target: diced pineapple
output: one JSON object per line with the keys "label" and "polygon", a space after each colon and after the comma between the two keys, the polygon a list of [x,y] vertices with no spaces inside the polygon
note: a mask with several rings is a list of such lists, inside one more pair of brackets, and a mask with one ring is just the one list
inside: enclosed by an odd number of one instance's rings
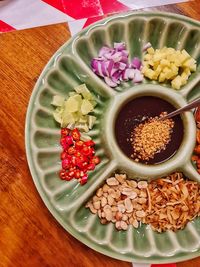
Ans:
{"label": "diced pineapple", "polygon": [[167,55],[174,54],[175,50],[176,49],[170,47],[168,48],[167,49]]}
{"label": "diced pineapple", "polygon": [[160,61],[160,65],[163,67],[167,67],[165,66],[170,67],[170,61],[165,59],[163,59]]}
{"label": "diced pineapple", "polygon": [[153,68],[154,64],[153,60],[149,60],[148,62],[151,68],[152,66]]}
{"label": "diced pineapple", "polygon": [[164,67],[162,71],[162,72],[166,74],[167,73],[171,71],[169,67]]}
{"label": "diced pineapple", "polygon": [[191,57],[186,50],[175,50],[174,48],[162,47],[164,48],[154,50],[153,48],[149,48],[146,55],[144,56],[145,60],[143,66],[142,73],[148,78],[152,80],[157,80],[160,82],[164,82],[165,80],[172,81],[171,83],[173,88],[178,90],[182,86],[186,84],[191,73],[192,72],[196,71],[197,66],[196,64],[196,60]]}
{"label": "diced pineapple", "polygon": [[185,49],[184,48],[181,52],[184,57],[184,61],[191,58],[191,57]]}
{"label": "diced pineapple", "polygon": [[69,92],[69,97],[73,96],[77,94],[76,92]]}
{"label": "diced pineapple", "polygon": [[155,52],[153,47],[151,47],[147,49],[147,52],[151,55],[155,54],[153,53]]}
{"label": "diced pineapple", "polygon": [[162,53],[158,53],[160,52],[156,53],[155,53],[153,57],[153,61],[156,62],[161,60],[166,56]]}
{"label": "diced pineapple", "polygon": [[189,75],[185,72],[184,71],[181,75],[182,83],[182,85],[185,85],[187,83]]}
{"label": "diced pineapple", "polygon": [[169,70],[166,74],[166,79],[169,80],[173,79],[176,75],[175,76],[173,71],[169,69]]}
{"label": "diced pineapple", "polygon": [[191,74],[191,72],[189,68],[187,67],[185,68],[183,68],[183,72],[185,72],[189,77]]}
{"label": "diced pineapple", "polygon": [[143,57],[145,58],[143,59],[148,61],[152,59],[152,55],[148,54],[147,54]]}
{"label": "diced pineapple", "polygon": [[195,60],[192,58],[191,58],[187,60],[183,63],[183,67],[188,67],[190,70],[191,71],[193,72],[196,71],[196,60]]}
{"label": "diced pineapple", "polygon": [[144,74],[147,78],[152,79],[156,78],[155,77],[155,72],[151,69],[147,69],[149,70],[146,70]]}
{"label": "diced pineapple", "polygon": [[160,62],[154,62],[153,66],[153,70],[157,70],[157,68],[161,68],[162,71],[162,69],[159,63]]}
{"label": "diced pineapple", "polygon": [[177,75],[179,76],[175,76],[177,77],[173,79],[171,83],[173,88],[177,90],[179,90],[182,85],[182,79],[180,75]]}
{"label": "diced pineapple", "polygon": [[143,63],[143,67],[148,67],[149,69],[149,65],[148,61],[144,61]]}
{"label": "diced pineapple", "polygon": [[146,66],[143,66],[143,67],[141,71],[144,75],[147,71],[148,73],[148,71],[150,68]]}
{"label": "diced pineapple", "polygon": [[170,66],[171,69],[174,75],[174,76],[178,75],[179,68],[173,63],[171,63]]}
{"label": "diced pineapple", "polygon": [[164,82],[166,78],[166,77],[165,73],[161,72],[159,76],[159,82]]}

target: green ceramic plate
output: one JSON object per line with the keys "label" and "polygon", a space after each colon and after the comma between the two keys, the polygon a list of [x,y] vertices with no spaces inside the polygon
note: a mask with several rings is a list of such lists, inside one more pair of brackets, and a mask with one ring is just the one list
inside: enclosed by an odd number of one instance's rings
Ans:
{"label": "green ceramic plate", "polygon": [[[123,103],[138,95],[160,95],[178,107],[183,105],[188,101],[200,95],[200,83],[199,66],[196,73],[192,74],[187,85],[177,93],[166,84],[160,86],[155,83],[145,80],[141,85],[135,86],[130,82],[124,83],[114,90],[110,88],[92,72],[89,66],[92,58],[97,55],[100,48],[106,44],[112,46],[114,42],[125,42],[130,53],[130,59],[134,56],[142,57],[141,47],[147,42],[151,42],[155,48],[166,46],[178,48],[185,48],[200,64],[200,23],[185,17],[172,14],[160,13],[148,13],[140,12],[119,15],[105,19],[88,27],[64,44],[51,59],[42,73],[35,87],[29,103],[26,121],[26,149],[28,161],[32,176],[39,193],[51,213],[68,232],[85,244],[95,250],[108,256],[122,260],[146,263],[159,263],[183,261],[200,255],[200,220],[198,219],[188,224],[185,229],[176,233],[170,232],[159,234],[152,231],[149,226],[143,225],[137,230],[129,227],[128,231],[116,231],[113,225],[101,225],[97,217],[84,208],[85,203],[95,191],[112,172],[125,170],[133,177],[139,177],[146,179],[181,169],[185,174],[198,181],[200,177],[190,162],[190,158],[195,142],[195,123],[192,115],[189,111],[183,118],[185,130],[183,143],[178,153],[170,161],[155,167],[145,167],[132,162],[121,153],[116,144],[113,129],[114,118]],[[57,177],[61,166],[59,157],[60,151],[59,142],[60,130],[52,116],[53,108],[50,103],[53,95],[58,94],[66,96],[74,87],[83,83],[86,84],[96,97],[98,104],[95,110],[97,121],[90,134],[97,144],[97,154],[102,158],[102,162],[90,175],[89,181],[85,186],[81,186],[74,181],[64,182]]]}

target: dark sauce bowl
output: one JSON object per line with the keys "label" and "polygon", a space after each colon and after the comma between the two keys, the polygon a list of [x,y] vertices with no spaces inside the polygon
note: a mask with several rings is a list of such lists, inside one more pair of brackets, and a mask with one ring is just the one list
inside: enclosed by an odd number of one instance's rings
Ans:
{"label": "dark sauce bowl", "polygon": [[[130,157],[132,150],[131,144],[126,141],[130,138],[130,131],[136,124],[141,122],[142,117],[154,117],[165,111],[170,112],[187,104],[186,99],[174,90],[158,85],[140,84],[142,85],[134,86],[131,90],[118,94],[113,97],[111,107],[107,112],[106,116],[105,133],[103,137],[108,152],[115,161],[119,169],[126,172],[130,177],[135,178],[139,177],[148,180],[163,176],[174,171],[182,170],[186,173],[190,173],[190,177],[196,178],[196,172],[191,170],[193,169],[190,159],[195,145],[196,133],[196,127],[194,117],[192,112],[186,112],[180,116],[174,117],[175,124],[170,142],[165,150],[157,154],[147,165],[146,162],[136,162],[132,159]],[[133,108],[133,104],[135,105],[135,109]]]}
{"label": "dark sauce bowl", "polygon": [[[124,105],[118,114],[116,119],[115,126],[115,133],[117,142],[120,148],[126,156],[130,158],[133,153],[133,150],[130,139],[131,139],[131,134],[136,126],[152,117],[158,116],[163,112],[169,113],[177,109],[174,106],[165,100],[159,97],[151,96],[143,96],[133,99]],[[183,122],[180,116],[176,116],[173,118],[174,126],[172,130],[171,139],[167,145],[165,150],[161,150],[160,152],[155,154],[154,158],[150,159],[148,162],[140,160],[141,163],[150,164],[158,164],[163,162],[171,158],[178,150],[182,142],[183,138],[184,131]]]}

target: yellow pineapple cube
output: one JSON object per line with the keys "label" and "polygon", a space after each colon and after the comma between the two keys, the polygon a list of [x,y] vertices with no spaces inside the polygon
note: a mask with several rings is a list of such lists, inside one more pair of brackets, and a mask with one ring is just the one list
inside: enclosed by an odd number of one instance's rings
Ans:
{"label": "yellow pineapple cube", "polygon": [[171,83],[172,87],[173,88],[177,90],[179,90],[182,85],[182,79],[180,75],[177,76],[173,79]]}
{"label": "yellow pineapple cube", "polygon": [[165,73],[161,72],[159,76],[159,82],[164,82],[166,79],[166,77]]}
{"label": "yellow pineapple cube", "polygon": [[152,55],[156,52],[155,51],[153,47],[151,47],[147,49],[147,52]]}

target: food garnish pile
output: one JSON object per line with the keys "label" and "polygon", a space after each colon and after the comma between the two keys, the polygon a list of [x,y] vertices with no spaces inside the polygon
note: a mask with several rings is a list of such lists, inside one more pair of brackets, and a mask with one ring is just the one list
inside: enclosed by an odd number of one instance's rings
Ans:
{"label": "food garnish pile", "polygon": [[87,183],[88,176],[88,172],[95,169],[96,165],[100,163],[100,158],[97,156],[95,156],[95,148],[94,150],[95,143],[91,140],[85,141],[81,140],[81,134],[77,128],[71,130],[67,128],[61,128],[61,136],[60,143],[63,150],[61,154],[62,165],[62,169],[59,174],[60,178],[63,180],[69,181],[73,179],[77,179],[81,185]]}
{"label": "food garnish pile", "polygon": [[143,74],[141,72],[141,61],[138,57],[134,57],[130,63],[128,59],[129,53],[126,49],[125,43],[114,43],[114,49],[107,46],[103,46],[100,50],[98,56],[91,61],[91,67],[94,73],[103,78],[106,84],[111,87],[115,87],[121,83],[121,82],[131,80],[135,83],[142,82],[143,78]]}
{"label": "food garnish pile", "polygon": [[55,95],[51,104],[55,106],[57,108],[56,109],[53,114],[55,120],[59,123],[60,123],[61,127],[67,127],[71,129],[76,128],[78,128],[80,131],[87,132],[92,128],[96,120],[95,116],[91,115],[97,103],[94,99],[94,97],[90,92],[84,83],[82,85],[75,87],[73,91],[69,93],[69,97],[65,98],[65,97],[59,95]]}
{"label": "food garnish pile", "polygon": [[176,172],[168,176],[155,180],[149,183],[142,181],[137,182],[131,179],[127,179],[126,174],[115,174],[114,176],[107,179],[105,184],[96,191],[96,193],[86,205],[93,214],[97,214],[102,224],[114,223],[117,230],[127,230],[129,225],[130,225],[137,229],[141,223],[149,224],[154,231],[161,232],[168,230],[176,231],[184,228],[189,221],[200,215],[200,185],[196,182],[188,180],[180,172]]}
{"label": "food garnish pile", "polygon": [[147,49],[147,53],[144,57],[142,72],[144,76],[152,80],[156,80],[161,83],[166,81],[170,81],[172,88],[179,90],[182,86],[186,84],[191,73],[196,71],[196,60],[189,55],[186,50],[176,50],[173,48],[169,48],[165,47],[161,49],[157,49],[155,50],[151,47]]}

